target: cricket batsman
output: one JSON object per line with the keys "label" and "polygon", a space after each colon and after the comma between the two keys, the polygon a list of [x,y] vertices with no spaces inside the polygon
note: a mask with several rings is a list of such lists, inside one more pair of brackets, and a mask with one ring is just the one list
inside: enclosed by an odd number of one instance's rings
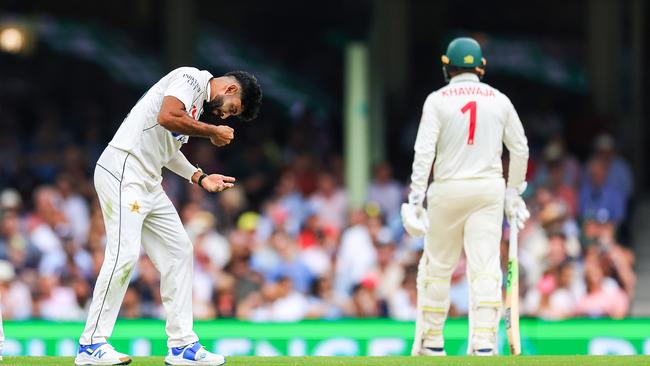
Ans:
{"label": "cricket batsman", "polygon": [[[467,272],[470,289],[468,355],[496,355],[496,335],[500,319],[502,278],[500,263],[500,244],[504,206],[509,222],[520,226],[530,216],[520,195],[524,191],[528,156],[527,140],[520,120],[510,100],[503,93],[480,81],[484,75],[486,63],[479,44],[473,38],[457,38],[449,44],[446,54],[442,56],[443,70],[448,85],[430,94],[425,101],[416,141],[408,203],[404,203],[401,210],[404,226],[408,233],[415,237],[425,236],[425,246],[419,265],[417,284],[417,310],[416,329],[412,355],[445,355],[443,329],[450,304],[450,279],[464,247],[467,259]],[[506,185],[502,171],[502,143],[510,152],[509,173]],[[432,165],[434,174],[433,183],[427,188]],[[426,197],[427,209],[422,208]]]}
{"label": "cricket batsman", "polygon": [[165,359],[166,365],[220,365],[226,362],[224,356],[209,352],[202,346],[193,330],[192,299],[193,248],[174,206],[162,188],[161,169],[165,167],[193,184],[197,184],[208,192],[219,192],[234,186],[235,178],[216,174],[207,174],[191,164],[180,150],[192,135],[207,138],[217,147],[231,143],[235,133],[231,127],[201,122],[236,116],[246,121],[256,118],[261,102],[262,94],[256,78],[247,72],[239,71],[230,72],[220,77],[214,77],[209,72],[190,67],[181,67],[170,72],[150,88],[133,107],[98,160],[94,174],[94,182],[100,203],[106,230],[105,258],[96,282],[86,324],[80,339],[79,349],[75,361],[75,365],[125,365],[131,362],[130,356],[117,351],[107,342],[113,330],[120,306],[139,257],[141,244],[161,275],[161,296],[167,318],[166,325],[169,352]]}

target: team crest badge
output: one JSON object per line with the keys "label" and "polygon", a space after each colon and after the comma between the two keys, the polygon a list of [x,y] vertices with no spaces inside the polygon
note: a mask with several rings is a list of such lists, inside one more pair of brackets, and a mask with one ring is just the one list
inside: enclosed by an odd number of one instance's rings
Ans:
{"label": "team crest badge", "polygon": [[141,207],[136,200],[132,203],[129,204],[131,212],[138,213],[140,213],[140,209]]}

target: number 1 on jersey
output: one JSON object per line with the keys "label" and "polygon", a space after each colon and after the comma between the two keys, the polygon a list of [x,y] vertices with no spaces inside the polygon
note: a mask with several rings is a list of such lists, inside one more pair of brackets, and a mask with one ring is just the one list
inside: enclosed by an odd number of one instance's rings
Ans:
{"label": "number 1 on jersey", "polygon": [[476,115],[477,105],[476,101],[470,101],[460,110],[464,115],[469,109],[470,113],[470,120],[469,133],[467,143],[469,145],[474,145],[474,139],[476,123]]}

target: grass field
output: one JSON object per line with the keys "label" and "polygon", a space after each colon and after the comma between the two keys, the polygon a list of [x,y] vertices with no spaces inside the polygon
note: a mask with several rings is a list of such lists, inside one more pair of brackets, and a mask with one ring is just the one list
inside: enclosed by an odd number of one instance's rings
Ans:
{"label": "grass field", "polygon": [[[478,357],[451,356],[443,358],[421,357],[231,357],[227,358],[226,366],[297,366],[301,365],[320,366],[423,366],[428,365],[471,366],[538,366],[542,365],[597,366],[611,366],[650,365],[650,356],[527,356],[513,357],[503,356],[478,358]],[[73,365],[73,357],[6,357],[1,366],[15,365],[20,366],[46,366]],[[141,366],[164,365],[163,357],[135,357],[132,366]]]}

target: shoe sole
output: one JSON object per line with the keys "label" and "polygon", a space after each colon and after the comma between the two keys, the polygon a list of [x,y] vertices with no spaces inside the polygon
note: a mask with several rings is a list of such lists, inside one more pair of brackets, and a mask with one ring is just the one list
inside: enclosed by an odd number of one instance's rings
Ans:
{"label": "shoe sole", "polygon": [[129,365],[132,361],[132,359],[128,358],[125,360],[119,360],[123,362],[117,363],[108,364],[86,363],[77,364],[75,360],[75,365],[78,366],[116,366]]}
{"label": "shoe sole", "polygon": [[211,366],[218,366],[225,365],[227,362],[227,358],[224,358],[224,362],[222,363],[200,363],[188,361],[184,363],[169,363],[166,359],[165,361],[165,365],[170,366],[192,365]]}

